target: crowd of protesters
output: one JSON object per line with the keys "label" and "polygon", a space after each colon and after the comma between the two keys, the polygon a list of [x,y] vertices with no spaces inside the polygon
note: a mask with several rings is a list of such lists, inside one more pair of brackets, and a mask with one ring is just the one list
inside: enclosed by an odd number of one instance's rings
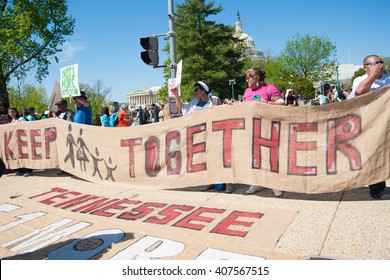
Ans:
{"label": "crowd of protesters", "polygon": [[[159,122],[170,118],[169,109],[169,104],[152,104],[147,108],[138,107],[129,109],[128,104],[122,104],[120,108],[114,108],[110,114],[109,107],[103,107],[101,114],[96,114],[94,125],[109,127],[126,127]],[[304,99],[300,94],[289,88],[284,95],[275,85],[265,83],[266,76],[265,71],[255,68],[250,68],[245,73],[248,86],[241,101],[260,101],[271,105],[298,106]],[[366,75],[355,79],[350,99],[357,95],[364,94],[376,89],[390,84],[390,75],[383,73],[383,62],[378,55],[369,55],[364,60],[364,68]],[[177,107],[185,115],[215,106],[225,104],[232,105],[235,100],[226,100],[222,101],[211,93],[208,85],[202,81],[198,81],[194,86],[195,98],[186,103],[182,102],[176,88],[170,89],[175,97]],[[69,110],[65,99],[57,100],[58,111],[54,113],[50,112],[43,114],[41,118],[55,117],[81,124],[92,125],[92,109],[85,92],[81,91],[80,95],[72,98],[76,103],[76,112]],[[39,119],[35,108],[28,108],[22,117],[14,107],[8,107],[6,103],[0,102],[0,124],[34,121]],[[312,105],[324,105],[345,100],[349,94],[339,88],[331,87],[327,90],[317,91],[312,101]],[[380,198],[386,186],[385,182],[370,185],[370,195],[374,198]],[[21,168],[17,170],[17,174],[29,177],[32,173],[31,169]],[[261,190],[265,187],[253,185],[245,193],[251,194]],[[232,184],[226,184],[226,192],[231,194],[234,190]],[[273,189],[275,196],[283,196],[283,191]],[[206,186],[200,190],[208,190],[213,186]]]}

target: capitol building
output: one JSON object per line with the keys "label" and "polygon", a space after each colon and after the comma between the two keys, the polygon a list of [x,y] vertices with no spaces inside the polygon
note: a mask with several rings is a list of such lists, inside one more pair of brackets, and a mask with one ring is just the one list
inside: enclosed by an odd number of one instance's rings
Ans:
{"label": "capitol building", "polygon": [[148,89],[144,89],[136,90],[127,94],[126,98],[127,100],[127,104],[128,104],[130,108],[137,108],[141,107],[145,108],[150,106],[152,104],[158,104],[158,93],[161,88],[161,86],[155,86],[157,87],[152,87]]}
{"label": "capitol building", "polygon": [[235,31],[234,36],[239,39],[243,41],[246,47],[246,54],[245,52],[246,58],[253,60],[263,60],[264,56],[263,52],[259,49],[257,49],[254,41],[252,37],[248,34],[244,32],[243,31],[242,23],[241,20],[239,12],[237,12],[237,20],[235,24]]}

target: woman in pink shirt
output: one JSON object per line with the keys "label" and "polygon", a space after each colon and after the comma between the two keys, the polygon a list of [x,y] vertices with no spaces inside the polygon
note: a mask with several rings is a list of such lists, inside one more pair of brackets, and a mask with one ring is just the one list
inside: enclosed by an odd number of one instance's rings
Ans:
{"label": "woman in pink shirt", "polygon": [[[246,81],[249,87],[245,90],[243,100],[244,102],[251,101],[258,101],[273,105],[285,105],[283,95],[275,85],[271,84],[267,84],[265,81],[266,76],[265,71],[261,70],[258,68],[251,68],[245,72],[246,76]],[[251,185],[245,194],[252,194],[259,191],[265,187],[255,185]],[[283,192],[280,190],[273,189],[275,196],[282,196]]]}
{"label": "woman in pink shirt", "polygon": [[284,105],[284,100],[283,95],[275,85],[271,84],[267,84],[265,81],[266,76],[265,71],[258,68],[251,68],[245,72],[246,76],[246,81],[249,87],[244,91],[243,101],[251,101],[255,100],[273,105]]}

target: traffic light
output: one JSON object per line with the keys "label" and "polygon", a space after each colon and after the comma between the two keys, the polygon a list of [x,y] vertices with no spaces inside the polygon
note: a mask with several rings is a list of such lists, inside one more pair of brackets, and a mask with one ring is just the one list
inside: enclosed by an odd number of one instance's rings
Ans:
{"label": "traffic light", "polygon": [[158,45],[158,38],[156,37],[148,37],[144,38],[141,38],[140,41],[141,46],[146,50],[141,52],[141,59],[148,65],[152,66],[156,66],[159,64]]}

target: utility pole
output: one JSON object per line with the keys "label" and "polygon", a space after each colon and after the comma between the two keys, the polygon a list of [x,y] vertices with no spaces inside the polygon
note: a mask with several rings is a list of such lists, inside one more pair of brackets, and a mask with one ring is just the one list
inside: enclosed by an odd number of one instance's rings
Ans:
{"label": "utility pole", "polygon": [[170,56],[171,66],[170,64],[171,72],[171,78],[175,78],[176,76],[177,63],[176,58],[176,34],[174,26],[174,17],[175,19],[174,12],[174,1],[172,0],[168,0],[168,14],[169,28],[167,36],[169,37],[170,47]]}

